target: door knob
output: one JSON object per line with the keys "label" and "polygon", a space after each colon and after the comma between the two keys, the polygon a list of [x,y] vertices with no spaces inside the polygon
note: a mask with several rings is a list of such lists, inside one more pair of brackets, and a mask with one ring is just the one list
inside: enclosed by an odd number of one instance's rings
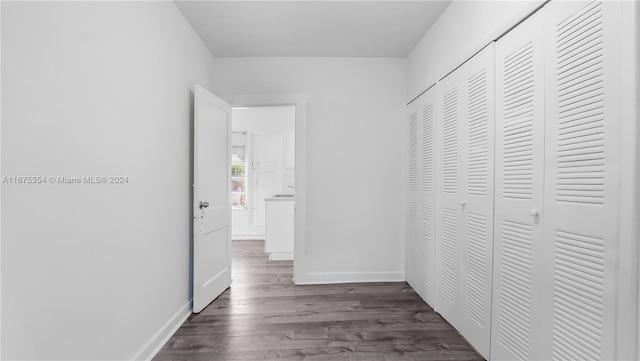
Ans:
{"label": "door knob", "polygon": [[209,203],[207,202],[200,201],[199,206],[200,209],[205,208],[207,208],[209,205]]}
{"label": "door knob", "polygon": [[530,216],[535,217],[537,217],[539,214],[539,210],[534,208],[529,211]]}

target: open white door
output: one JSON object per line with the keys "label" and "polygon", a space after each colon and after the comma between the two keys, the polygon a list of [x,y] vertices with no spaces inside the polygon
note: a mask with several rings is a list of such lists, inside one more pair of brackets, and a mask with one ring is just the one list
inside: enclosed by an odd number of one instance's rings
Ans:
{"label": "open white door", "polygon": [[193,204],[194,224],[193,301],[193,312],[197,314],[231,285],[231,210],[230,201],[231,187],[230,168],[231,106],[200,86],[196,85],[194,100],[194,200]]}

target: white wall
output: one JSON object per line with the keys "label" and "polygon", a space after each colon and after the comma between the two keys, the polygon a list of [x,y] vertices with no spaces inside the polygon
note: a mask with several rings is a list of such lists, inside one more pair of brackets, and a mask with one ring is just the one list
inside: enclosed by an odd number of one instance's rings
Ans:
{"label": "white wall", "polygon": [[[295,131],[295,107],[291,106],[272,106],[268,107],[259,107],[239,108],[233,109],[232,127],[234,131],[247,131],[251,133],[270,132],[282,133],[283,139],[282,148],[276,152],[281,152],[282,156],[281,183],[279,189],[274,193],[292,193],[295,191],[287,186],[295,184],[294,169],[290,168],[286,168],[286,133]],[[247,209],[232,209],[232,233],[234,239],[264,239],[265,233],[265,226],[251,225],[250,210],[252,200],[251,191],[251,185],[246,187],[249,193],[247,196]],[[252,158],[250,150],[247,160],[248,181],[250,185],[253,175],[251,169]],[[248,138],[246,142],[250,143],[252,139]],[[249,145],[247,151],[251,149]]]}
{"label": "white wall", "polygon": [[257,132],[266,131],[291,131],[295,130],[295,107],[291,106],[269,106],[267,107],[250,107],[234,108],[233,112],[232,127],[234,131],[248,130]]}
{"label": "white wall", "polygon": [[403,125],[406,84],[405,59],[337,58],[231,58],[216,60],[216,84],[213,90],[224,98],[234,94],[305,93],[309,95],[307,116],[306,227],[305,276],[295,278],[298,283],[316,283],[347,281],[404,280],[403,203]]}
{"label": "white wall", "polygon": [[521,19],[544,3],[544,0],[498,1],[486,1],[454,0],[436,22],[414,48],[407,58],[407,80],[408,86],[407,101],[412,100],[445,75],[461,64],[487,44],[516,24]]}
{"label": "white wall", "polygon": [[2,359],[101,359],[122,360],[148,356],[171,328],[190,312],[190,275],[191,107],[194,82],[213,89],[213,58],[172,2],[2,2],[2,176],[128,176],[129,184],[116,185],[45,184],[41,185],[2,185]]}

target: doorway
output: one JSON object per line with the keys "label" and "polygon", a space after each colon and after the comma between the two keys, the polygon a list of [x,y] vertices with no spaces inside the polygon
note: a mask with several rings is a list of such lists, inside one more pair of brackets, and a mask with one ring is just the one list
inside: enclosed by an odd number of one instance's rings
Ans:
{"label": "doorway", "polygon": [[284,105],[295,106],[295,165],[294,169],[295,189],[294,232],[294,283],[299,284],[305,284],[310,282],[306,268],[306,233],[307,229],[306,222],[307,196],[306,192],[307,186],[306,168],[307,154],[307,104],[309,96],[303,93],[288,93],[284,94],[264,94],[242,95],[228,95],[224,98],[235,108],[250,107],[282,106]]}
{"label": "doorway", "polygon": [[[291,105],[275,106],[233,107],[232,128],[232,239],[237,240],[264,240],[266,233],[266,217],[267,200],[277,195],[293,195],[295,186],[295,106]],[[293,223],[293,214],[290,221]]]}

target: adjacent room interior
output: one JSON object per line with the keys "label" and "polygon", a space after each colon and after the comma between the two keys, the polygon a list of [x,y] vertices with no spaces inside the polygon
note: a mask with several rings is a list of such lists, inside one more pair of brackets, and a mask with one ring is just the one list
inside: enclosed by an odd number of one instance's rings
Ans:
{"label": "adjacent room interior", "polygon": [[[278,198],[293,200],[289,195],[294,195],[295,183],[295,106],[273,106],[269,107],[246,107],[234,108],[232,114],[232,233],[232,238],[236,240],[258,239],[265,240],[265,228],[267,205]],[[291,234],[291,246],[293,246],[293,234]],[[291,223],[293,223],[293,213],[291,213]]]}
{"label": "adjacent room interior", "polygon": [[[189,1],[88,2],[0,1],[1,57],[1,233],[0,358],[10,360],[67,360],[280,359],[468,359],[636,359],[640,357],[639,261],[640,3],[622,0],[600,1]],[[229,141],[229,205],[234,282],[209,308],[194,314],[194,241],[199,213],[194,193],[194,105],[198,86],[233,107]]]}

